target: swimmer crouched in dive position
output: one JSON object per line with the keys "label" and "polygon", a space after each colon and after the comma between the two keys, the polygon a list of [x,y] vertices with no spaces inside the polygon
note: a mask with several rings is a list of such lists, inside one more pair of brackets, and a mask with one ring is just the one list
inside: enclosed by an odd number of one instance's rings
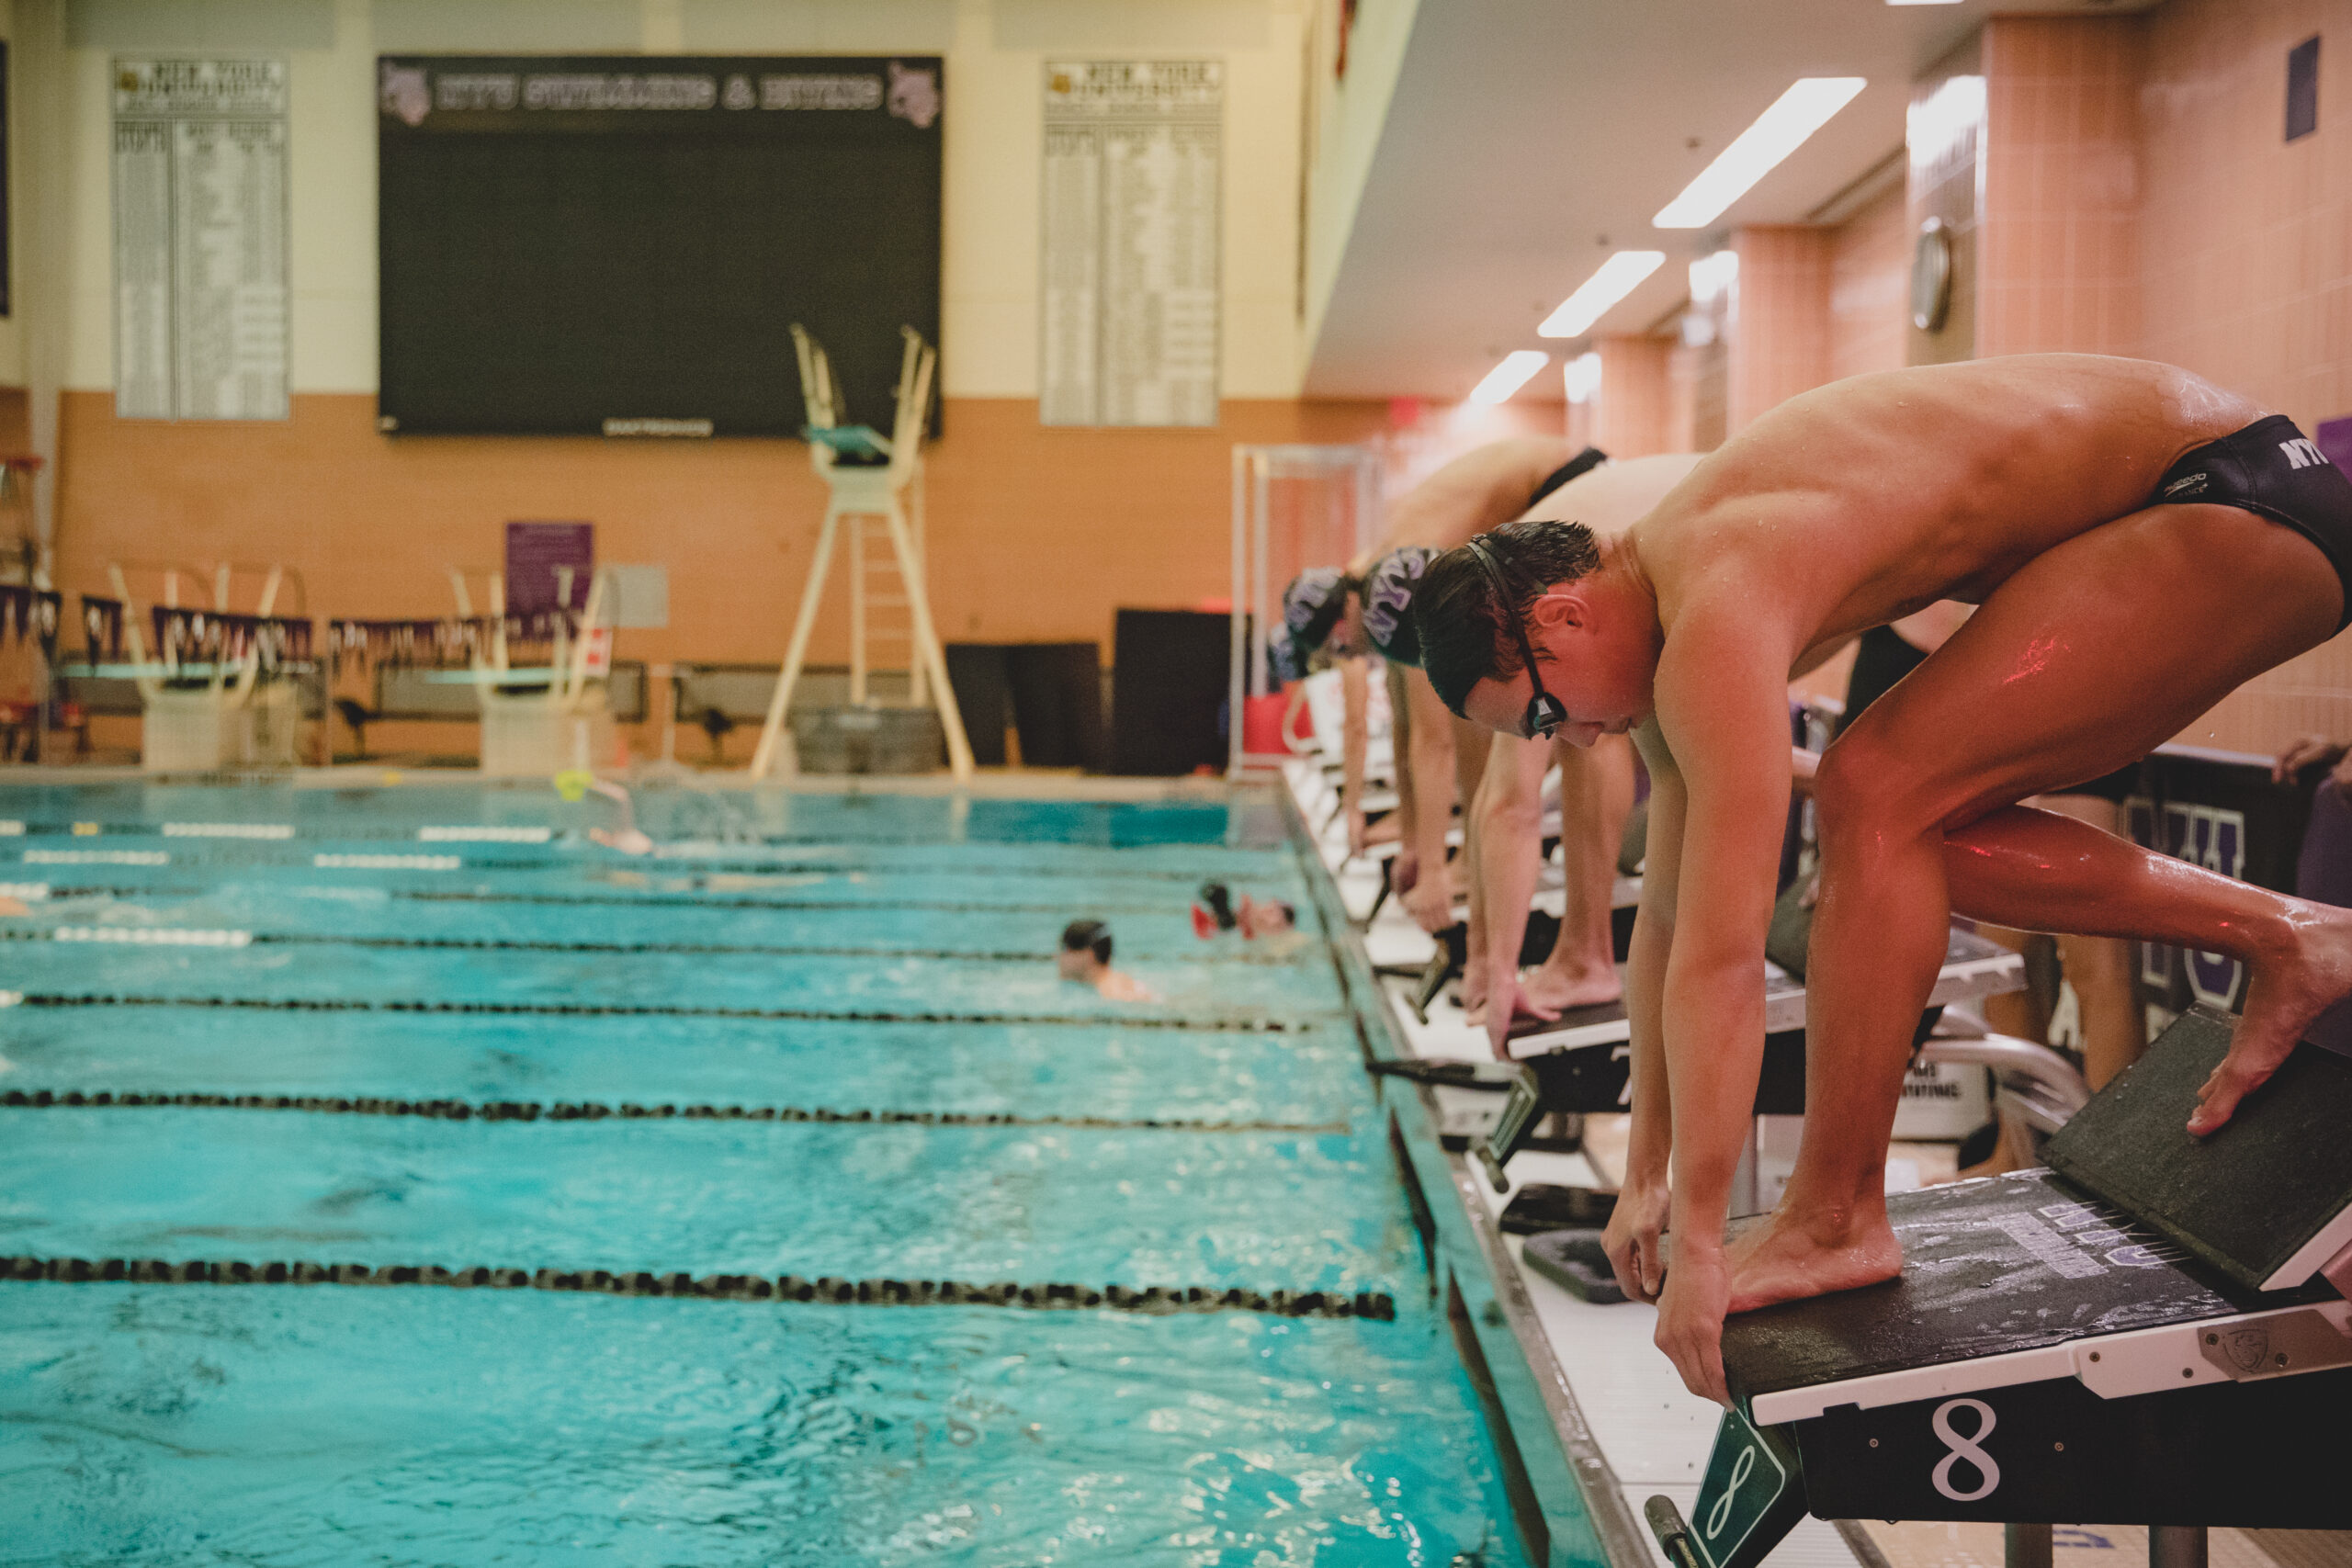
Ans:
{"label": "swimmer crouched in dive position", "polygon": [[1158,999],[1154,993],[1128,974],[1109,967],[1114,943],[1108,926],[1096,919],[1080,919],[1070,922],[1062,934],[1056,965],[1062,980],[1088,984],[1106,999],[1116,1001],[1148,1001]]}
{"label": "swimmer crouched in dive position", "polygon": [[[2248,998],[2227,1056],[2200,1090],[2188,1130],[2211,1134],[2281,1062],[2319,1011],[2352,990],[2352,915],[2225,878],[2018,801],[2112,773],[2176,735],[2242,682],[2326,640],[2351,620],[2352,486],[2290,423],[2165,365],[2084,355],[2023,355],[1859,377],[1791,399],[1720,448],[1645,517],[1611,538],[1565,522],[1520,523],[1432,561],[1416,597],[1426,671],[1451,709],[1505,734],[1555,729],[1577,742],[1632,729],[1654,778],[1645,882],[1629,963],[1634,1124],[1624,1187],[1606,1243],[1623,1288],[1661,1304],[1657,1337],[1693,1392],[1724,1400],[1719,1333],[1727,1312],[1881,1281],[1900,1271],[1901,1247],[1885,1217],[1883,1160],[1913,1034],[1943,958],[1951,911],[2012,927],[2134,938],[2230,954],[2249,965]],[[1812,650],[1947,597],[1980,605],[1973,616],[1827,749],[1815,779],[1822,875],[1809,956],[1806,1119],[1799,1158],[1779,1207],[1726,1248],[1729,1187],[1750,1117],[1763,1043],[1763,949],[1792,781],[1784,682]],[[1658,1253],[1665,1228],[1676,1237],[1670,1272]]]}

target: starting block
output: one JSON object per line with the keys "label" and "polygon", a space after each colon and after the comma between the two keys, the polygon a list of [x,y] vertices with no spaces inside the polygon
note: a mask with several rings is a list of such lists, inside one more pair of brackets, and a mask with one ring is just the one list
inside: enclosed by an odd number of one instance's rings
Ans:
{"label": "starting block", "polygon": [[2343,1436],[2352,1388],[2352,1063],[2305,1043],[2220,1134],[2199,1142],[2184,1131],[2196,1087],[2227,1050],[2232,1019],[2202,1009],[2183,1017],[2051,1141],[2048,1168],[1890,1196],[1889,1212],[1906,1251],[1903,1275],[1888,1284],[1746,1313],[1728,1321],[1723,1356],[1736,1407],[1724,1417],[1691,1520],[1659,1498],[1647,1510],[1662,1548],[1684,1568],[1754,1568],[1801,1517],[1998,1521],[2008,1526],[2014,1563],[2047,1554],[2047,1524],[2094,1522],[2157,1526],[2158,1563],[2202,1563],[2205,1526],[2352,1529],[2352,1447]]}
{"label": "starting block", "polygon": [[[1620,1112],[1630,1104],[1630,1022],[1621,1001],[1566,1010],[1555,1021],[1528,1021],[1513,1032],[1514,1073],[1509,1097],[1485,1140],[1472,1150],[1499,1191],[1507,1185],[1502,1171],[1544,1115]],[[1765,1048],[1754,1109],[1756,1115],[1801,1115],[1804,1110],[1805,983],[1770,960],[1766,964]],[[2023,962],[2017,953],[1956,927],[1950,933],[1947,953],[1913,1045],[1923,1047],[1944,1006],[2023,988]],[[2052,1069],[2073,1077],[2055,1055],[2041,1047],[2017,1047],[2018,1054],[2039,1053]],[[2050,1118],[2053,1123],[2074,1108],[2068,1103]],[[1954,1060],[1969,1055],[1955,1046]]]}

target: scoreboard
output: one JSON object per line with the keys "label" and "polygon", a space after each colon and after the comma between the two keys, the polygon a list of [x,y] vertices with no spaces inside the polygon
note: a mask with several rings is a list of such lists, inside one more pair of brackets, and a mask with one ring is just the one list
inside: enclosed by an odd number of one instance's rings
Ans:
{"label": "scoreboard", "polygon": [[396,57],[379,58],[379,428],[387,433],[662,436],[795,435],[805,421],[790,326],[799,321],[825,346],[848,405],[842,421],[889,427],[905,324],[939,342],[944,73],[939,57]]}

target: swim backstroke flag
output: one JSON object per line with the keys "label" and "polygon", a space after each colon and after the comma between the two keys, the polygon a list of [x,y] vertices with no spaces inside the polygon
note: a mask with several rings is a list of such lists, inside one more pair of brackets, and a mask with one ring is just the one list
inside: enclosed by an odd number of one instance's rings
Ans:
{"label": "swim backstroke flag", "polygon": [[581,434],[662,438],[797,434],[804,413],[790,327],[800,322],[823,344],[847,400],[842,422],[888,424],[906,325],[939,341],[944,70],[939,57],[385,57],[378,61],[380,428],[387,433]]}

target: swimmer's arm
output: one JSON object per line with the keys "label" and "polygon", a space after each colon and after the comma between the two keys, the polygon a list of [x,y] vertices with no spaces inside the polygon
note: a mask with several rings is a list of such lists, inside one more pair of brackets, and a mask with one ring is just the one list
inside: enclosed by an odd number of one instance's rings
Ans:
{"label": "swimmer's arm", "polygon": [[1411,783],[1411,816],[1403,825],[1403,843],[1411,847],[1417,856],[1418,878],[1401,901],[1423,930],[1435,933],[1452,924],[1452,880],[1447,863],[1447,841],[1455,795],[1453,719],[1424,674],[1417,670],[1406,669],[1401,681],[1410,710],[1408,758],[1400,760],[1400,778],[1408,772]]}
{"label": "swimmer's arm", "polygon": [[1519,437],[1485,445],[1442,467],[1396,503],[1383,542],[1356,563],[1360,570],[1385,553],[1409,544],[1448,548],[1520,516],[1537,485],[1582,449],[1575,443],[1555,437]]}
{"label": "swimmer's arm", "polygon": [[1477,887],[1486,936],[1487,1031],[1497,1059],[1506,1059],[1516,997],[1518,962],[1541,858],[1542,783],[1551,756],[1552,743],[1497,733],[1492,739],[1476,804]]}
{"label": "swimmer's arm", "polygon": [[1763,1049],[1764,951],[1791,790],[1785,678],[1794,640],[1757,614],[1736,584],[1682,608],[1660,658],[1656,689],[1658,728],[1679,765],[1686,786],[1678,889],[1691,896],[1679,900],[1663,994],[1664,1051],[1671,1087],[1673,1279],[1662,1311],[1658,1338],[1695,1393],[1724,1398],[1719,1339],[1728,1296],[1724,1233],[1732,1181],[1751,1120]]}
{"label": "swimmer's arm", "polygon": [[1672,1102],[1666,1059],[1663,1012],[1668,959],[1674,940],[1686,802],[1685,783],[1654,719],[1636,728],[1633,737],[1650,777],[1642,892],[1629,944],[1625,977],[1629,1035],[1630,1136],[1619,1201],[1607,1232],[1607,1247],[1622,1285],[1635,1299],[1655,1300],[1664,1276],[1658,1239],[1666,1223],[1672,1134]]}
{"label": "swimmer's arm", "polygon": [[1350,856],[1361,855],[1365,846],[1365,817],[1363,800],[1369,731],[1367,660],[1361,659],[1343,659],[1340,663],[1343,701],[1341,801]]}

